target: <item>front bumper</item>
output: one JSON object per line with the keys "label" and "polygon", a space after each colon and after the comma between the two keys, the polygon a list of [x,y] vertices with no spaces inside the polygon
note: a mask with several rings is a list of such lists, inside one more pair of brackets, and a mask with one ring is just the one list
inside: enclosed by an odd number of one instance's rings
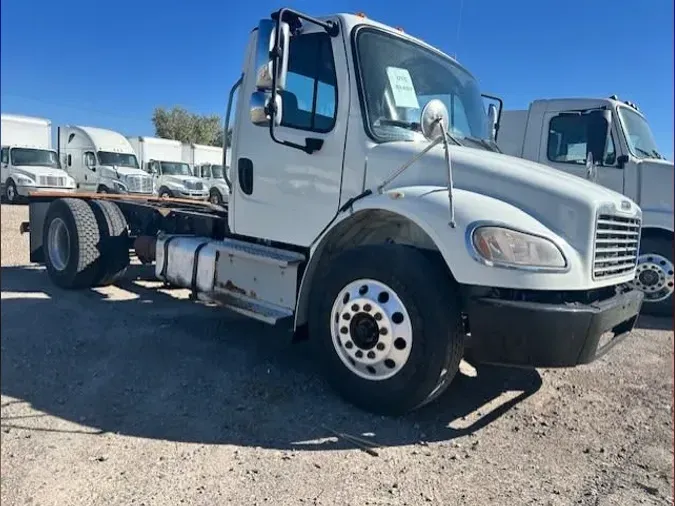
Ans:
{"label": "front bumper", "polygon": [[173,192],[177,197],[182,198],[192,199],[199,200],[208,200],[208,193],[201,191],[180,191],[174,190]]}
{"label": "front bumper", "polygon": [[36,192],[54,192],[73,193],[77,190],[74,188],[50,187],[26,186],[18,186],[17,184],[16,188],[19,195],[25,197],[29,196],[30,193]]}
{"label": "front bumper", "polygon": [[[468,355],[473,362],[528,367],[572,367],[594,361],[627,336],[635,325],[643,301],[643,292],[632,289],[626,289],[621,293],[590,303],[569,302],[551,303],[483,297],[469,298],[466,305],[471,335],[467,341]],[[602,335],[611,331],[614,335],[607,341]]]}

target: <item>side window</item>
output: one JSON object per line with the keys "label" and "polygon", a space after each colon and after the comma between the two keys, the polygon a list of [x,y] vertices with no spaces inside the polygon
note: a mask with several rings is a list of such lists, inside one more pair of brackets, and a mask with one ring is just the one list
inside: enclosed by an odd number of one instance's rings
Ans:
{"label": "side window", "polygon": [[[547,148],[547,157],[549,161],[561,163],[571,163],[585,165],[586,161],[587,145],[587,124],[585,119],[582,115],[564,114],[552,118],[549,125],[549,130]],[[614,165],[616,161],[616,149],[613,135],[611,133],[605,156],[604,165]]]}
{"label": "side window", "polygon": [[9,162],[9,148],[2,148],[1,153],[1,163],[8,164]]}
{"label": "side window", "polygon": [[72,157],[69,153],[67,156],[67,163],[68,167],[71,167],[72,165]]}
{"label": "side window", "polygon": [[96,164],[96,158],[93,152],[88,151],[83,154],[83,162],[86,167],[94,167]]}
{"label": "side window", "polygon": [[291,38],[290,51],[286,89],[280,93],[282,100],[282,125],[288,127],[319,132],[329,132],[334,127],[337,101],[336,75],[330,37],[325,33],[312,33]]}

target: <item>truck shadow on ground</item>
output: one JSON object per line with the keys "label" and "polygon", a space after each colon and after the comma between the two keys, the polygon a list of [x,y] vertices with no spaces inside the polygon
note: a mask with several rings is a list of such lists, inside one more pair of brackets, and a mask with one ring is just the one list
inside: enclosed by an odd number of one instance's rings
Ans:
{"label": "truck shadow on ground", "polygon": [[[499,418],[540,388],[542,379],[536,371],[481,366],[476,377],[460,374],[439,401],[402,418],[385,418],[365,413],[340,400],[325,384],[306,343],[291,344],[287,334],[223,310],[177,299],[169,290],[165,292],[141,286],[131,278],[153,278],[146,267],[134,267],[120,287],[76,292],[57,289],[50,283],[44,270],[32,267],[3,267],[0,276],[2,291],[2,394],[29,404],[39,412],[73,422],[72,432],[114,433],[155,439],[210,444],[231,444],[282,449],[326,450],[354,447],[333,437],[331,430],[355,435],[372,434],[372,439],[383,447],[446,440],[473,433]],[[58,430],[40,425],[45,416],[25,420],[2,416],[2,429]]]}

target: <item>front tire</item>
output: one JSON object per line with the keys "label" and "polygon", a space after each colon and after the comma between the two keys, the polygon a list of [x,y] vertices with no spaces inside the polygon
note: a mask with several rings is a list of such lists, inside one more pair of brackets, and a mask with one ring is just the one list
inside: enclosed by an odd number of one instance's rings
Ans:
{"label": "front tire", "polygon": [[18,203],[19,195],[15,184],[13,180],[8,179],[5,185],[5,198],[9,204],[14,204]]}
{"label": "front tire", "polygon": [[166,188],[160,188],[159,192],[158,193],[159,198],[169,198],[173,197],[173,195],[171,191]]}
{"label": "front tire", "polygon": [[45,248],[45,262],[48,273],[53,282],[59,287],[67,289],[74,289],[91,287],[96,283],[100,268],[101,254],[99,248],[100,235],[98,225],[94,213],[88,204],[83,200],[70,198],[60,198],[51,203],[46,215],[43,230],[43,248]]}
{"label": "front tire", "polygon": [[660,237],[642,237],[634,286],[644,292],[644,299],[641,311],[645,314],[656,316],[673,316],[674,269],[673,264],[673,241]]}
{"label": "front tire", "polygon": [[216,205],[222,205],[223,200],[222,196],[218,190],[211,190],[209,197],[209,202]]}
{"label": "front tire", "polygon": [[324,275],[313,284],[309,320],[310,341],[321,359],[329,382],[343,398],[364,410],[386,415],[400,415],[423,406],[438,397],[454,378],[463,354],[464,334],[462,328],[456,282],[451,278],[443,261],[410,246],[384,244],[361,246],[339,254]]}

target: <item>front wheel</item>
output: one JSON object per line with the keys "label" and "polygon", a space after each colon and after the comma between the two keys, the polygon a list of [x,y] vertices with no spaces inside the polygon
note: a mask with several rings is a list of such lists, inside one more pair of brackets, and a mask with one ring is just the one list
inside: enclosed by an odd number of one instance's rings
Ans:
{"label": "front wheel", "polygon": [[634,286],[644,292],[644,299],[642,307],[642,312],[649,315],[660,316],[671,316],[673,312],[673,292],[675,288],[673,258],[673,241],[658,237],[643,237],[640,246],[641,251],[638,261]]}
{"label": "front wheel", "polygon": [[212,190],[210,193],[209,198],[209,202],[216,205],[222,205],[223,200],[221,195],[219,191],[217,190]]}
{"label": "front wheel", "polygon": [[18,192],[15,184],[13,180],[8,179],[5,186],[5,198],[9,204],[15,204],[18,202],[19,198]]}
{"label": "front wheel", "polygon": [[462,358],[464,338],[455,281],[451,278],[443,261],[410,246],[384,244],[361,246],[340,254],[330,266],[323,277],[315,282],[311,297],[309,326],[310,340],[322,360],[329,381],[342,397],[361,408],[378,414],[399,415],[423,406],[440,395],[455,376]]}

